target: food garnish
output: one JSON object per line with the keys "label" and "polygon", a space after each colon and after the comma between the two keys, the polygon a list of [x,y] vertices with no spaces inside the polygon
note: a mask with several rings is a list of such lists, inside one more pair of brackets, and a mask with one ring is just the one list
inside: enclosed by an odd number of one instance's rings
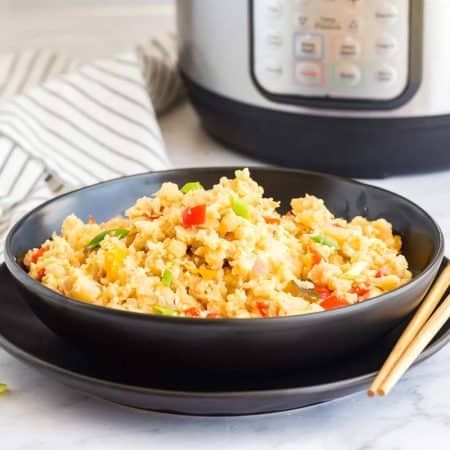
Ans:
{"label": "food garnish", "polygon": [[170,287],[172,282],[173,276],[172,272],[168,269],[164,269],[161,279],[164,286],[169,287]]}
{"label": "food garnish", "polygon": [[154,305],[153,308],[153,312],[159,315],[168,316],[178,316],[178,312],[172,309],[163,307],[158,305]]}
{"label": "food garnish", "polygon": [[204,190],[204,189],[201,183],[197,181],[193,182],[189,182],[184,185],[180,190],[185,194],[186,194],[189,192],[196,190]]}
{"label": "food garnish", "polygon": [[335,242],[321,235],[315,235],[317,236],[313,236],[310,238],[312,241],[317,243],[323,245],[337,249],[339,248],[338,244]]}
{"label": "food garnish", "polygon": [[232,206],[232,210],[233,210],[235,214],[248,220],[250,219],[250,216],[248,204],[243,200],[236,195],[232,195],[231,198]]}
{"label": "food garnish", "polygon": [[85,252],[89,252],[99,247],[101,242],[108,234],[110,234],[121,239],[125,238],[129,233],[129,230],[122,228],[114,228],[116,229],[111,229],[105,230],[95,236],[85,247]]}

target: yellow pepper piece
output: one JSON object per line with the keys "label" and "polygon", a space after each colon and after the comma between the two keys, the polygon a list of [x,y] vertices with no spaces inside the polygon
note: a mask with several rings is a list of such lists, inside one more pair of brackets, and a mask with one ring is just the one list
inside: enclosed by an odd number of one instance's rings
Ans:
{"label": "yellow pepper piece", "polygon": [[120,270],[122,269],[124,260],[128,253],[126,248],[118,245],[115,245],[105,251],[104,262],[105,270],[108,281],[112,282],[116,281],[119,276]]}
{"label": "yellow pepper piece", "polygon": [[211,280],[215,279],[217,275],[217,271],[216,270],[208,269],[204,267],[200,267],[198,270],[198,272],[202,277],[203,278],[207,280]]}

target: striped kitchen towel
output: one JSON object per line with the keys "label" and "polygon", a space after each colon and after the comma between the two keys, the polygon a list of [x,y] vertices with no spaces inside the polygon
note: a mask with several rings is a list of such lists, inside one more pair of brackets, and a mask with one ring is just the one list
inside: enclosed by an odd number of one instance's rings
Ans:
{"label": "striped kitchen towel", "polygon": [[181,83],[175,70],[176,58],[174,38],[166,39],[154,40],[133,50],[110,59],[83,64],[66,57],[46,51],[27,51],[0,57],[0,261],[2,260],[4,239],[9,229],[23,214],[44,201],[65,191],[104,180],[130,174],[166,168],[170,166],[155,114],[163,112],[172,106],[182,94]]}

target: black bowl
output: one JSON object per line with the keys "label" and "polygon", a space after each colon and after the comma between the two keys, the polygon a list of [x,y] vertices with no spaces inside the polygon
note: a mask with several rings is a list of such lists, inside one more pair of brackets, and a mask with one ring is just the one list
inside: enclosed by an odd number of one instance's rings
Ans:
{"label": "black bowl", "polygon": [[92,213],[99,222],[121,213],[141,196],[152,194],[167,180],[181,185],[190,180],[199,180],[206,188],[215,184],[221,176],[232,176],[235,168],[197,168],[148,173],[109,181],[75,191],[52,200],[35,209],[18,222],[10,232],[6,242],[5,260],[8,268],[20,287],[28,293],[25,297],[38,317],[57,334],[79,345],[98,350],[100,357],[113,358],[127,364],[139,364],[143,370],[206,370],[227,372],[231,375],[256,374],[261,370],[288,370],[294,367],[321,363],[350,353],[370,344],[376,345],[375,340],[394,327],[419,304],[436,274],[443,256],[443,236],[438,226],[428,214],[412,202],[388,191],[343,178],[305,171],[267,168],[252,168],[251,174],[265,189],[266,194],[282,201],[282,205],[287,209],[290,199],[308,193],[323,198],[331,211],[337,216],[349,218],[359,215],[372,219],[383,217],[390,221],[403,240],[403,251],[407,258],[414,276],[413,280],[393,291],[362,303],[330,311],[290,317],[258,319],[201,319],[168,317],[119,311],[87,304],[58,294],[33,280],[20,265],[20,259],[28,249],[40,246],[55,230],[59,230],[64,218],[73,212],[84,220]]}

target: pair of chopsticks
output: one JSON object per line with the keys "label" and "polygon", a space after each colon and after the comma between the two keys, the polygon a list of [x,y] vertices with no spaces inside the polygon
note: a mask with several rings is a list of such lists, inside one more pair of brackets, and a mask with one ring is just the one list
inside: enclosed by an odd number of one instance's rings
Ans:
{"label": "pair of chopsticks", "polygon": [[398,340],[395,346],[381,368],[367,393],[371,398],[377,394],[381,396],[386,396],[400,378],[447,321],[450,317],[450,295],[447,296],[440,306],[436,309],[442,297],[450,285],[450,262],[440,275],[418,310]]}

